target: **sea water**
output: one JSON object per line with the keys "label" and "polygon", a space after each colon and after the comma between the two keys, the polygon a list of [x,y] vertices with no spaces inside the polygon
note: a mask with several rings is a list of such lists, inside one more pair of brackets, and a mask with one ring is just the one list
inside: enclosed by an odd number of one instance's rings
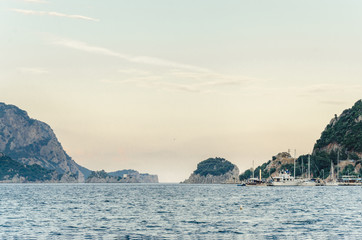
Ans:
{"label": "sea water", "polygon": [[0,239],[362,239],[362,187],[241,187],[234,185],[196,185],[174,184],[0,184]]}

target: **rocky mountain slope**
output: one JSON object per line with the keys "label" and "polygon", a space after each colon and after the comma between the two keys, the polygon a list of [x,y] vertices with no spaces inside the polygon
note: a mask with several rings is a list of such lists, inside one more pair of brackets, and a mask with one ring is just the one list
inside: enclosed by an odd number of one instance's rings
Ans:
{"label": "rocky mountain slope", "polygon": [[[306,176],[308,158],[310,159],[311,165],[311,176],[318,178],[327,178],[330,174],[331,163],[338,169],[340,176],[348,174],[358,174],[362,176],[362,99],[354,104],[352,108],[344,110],[339,116],[335,115],[334,117],[326,127],[322,133],[320,139],[316,140],[312,155],[301,155],[296,160],[296,176]],[[270,160],[255,169],[254,174],[259,174],[259,168],[262,172],[262,178],[268,178],[274,176],[281,170],[288,169],[293,175],[294,171],[294,160],[289,153],[279,153]],[[240,180],[244,180],[248,178],[253,174],[250,168],[240,175]]]}
{"label": "rocky mountain slope", "polygon": [[74,174],[78,179],[82,183],[90,172],[88,169],[80,166],[65,152],[50,126],[43,122],[30,118],[26,112],[15,106],[2,103],[0,103],[0,151],[11,157],[13,159],[24,164],[31,165],[36,164],[44,168],[51,170],[55,170],[59,173],[63,174],[65,173]]}
{"label": "rocky mountain slope", "polygon": [[201,162],[197,165],[197,169],[192,173],[190,177],[182,183],[203,184],[215,184],[230,183],[234,183],[238,181],[239,170],[237,166],[226,160],[222,158],[210,158]]}
{"label": "rocky mountain slope", "polygon": [[0,182],[5,183],[21,183],[42,182],[46,182],[50,183],[59,182],[77,182],[76,176],[71,174],[60,174],[54,170],[50,170],[43,168],[36,164],[30,165],[26,165],[13,160],[9,157],[2,153],[0,153],[0,166],[1,164],[0,173]]}
{"label": "rocky mountain slope", "polygon": [[335,116],[326,127],[322,133],[320,139],[317,140],[314,149],[314,153],[319,152],[326,152],[330,154],[331,152],[339,150],[343,154],[357,155],[362,159],[362,100],[358,100],[352,108],[344,110],[340,116],[335,115]]}

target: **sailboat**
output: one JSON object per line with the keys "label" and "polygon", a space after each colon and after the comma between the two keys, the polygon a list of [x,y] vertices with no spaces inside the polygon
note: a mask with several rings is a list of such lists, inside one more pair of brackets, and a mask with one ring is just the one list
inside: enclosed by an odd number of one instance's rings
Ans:
{"label": "sailboat", "polygon": [[259,178],[254,177],[254,160],[253,162],[253,168],[252,177],[248,179],[245,183],[245,186],[266,186],[266,184],[267,183],[263,182],[261,175],[261,169],[259,169]]}
{"label": "sailboat", "polygon": [[308,155],[308,178],[302,179],[302,181],[298,184],[301,186],[315,186],[318,184],[313,180],[311,179],[310,174],[310,155]]}
{"label": "sailboat", "polygon": [[336,180],[336,176],[335,178],[334,172],[333,161],[331,161],[331,167],[330,172],[331,178],[330,178],[331,180],[325,183],[325,186],[338,186],[338,182]]}

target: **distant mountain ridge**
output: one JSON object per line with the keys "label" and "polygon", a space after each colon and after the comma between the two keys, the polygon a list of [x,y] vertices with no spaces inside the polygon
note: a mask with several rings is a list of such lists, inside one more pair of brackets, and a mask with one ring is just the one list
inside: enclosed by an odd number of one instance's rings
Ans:
{"label": "distant mountain ridge", "polygon": [[14,160],[29,165],[36,164],[44,168],[57,171],[57,172],[62,174],[67,173],[75,174],[77,177],[79,182],[84,182],[91,171],[78,165],[64,150],[50,126],[43,122],[30,118],[26,112],[13,105],[8,105],[4,103],[0,103],[0,151],[9,156]]}
{"label": "distant mountain ridge", "polygon": [[157,175],[145,174],[141,174],[137,171],[129,169],[130,170],[121,170],[113,172],[108,173],[103,170],[99,171],[93,171],[90,175],[86,181],[92,183],[158,183],[158,177]]}

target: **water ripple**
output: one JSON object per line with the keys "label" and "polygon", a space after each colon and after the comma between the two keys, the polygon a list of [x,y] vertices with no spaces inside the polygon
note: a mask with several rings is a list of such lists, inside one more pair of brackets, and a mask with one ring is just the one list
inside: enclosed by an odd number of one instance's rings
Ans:
{"label": "water ripple", "polygon": [[362,239],[362,187],[313,187],[309,188],[295,187],[238,187],[234,185],[193,185],[171,184],[0,184],[0,239]]}

